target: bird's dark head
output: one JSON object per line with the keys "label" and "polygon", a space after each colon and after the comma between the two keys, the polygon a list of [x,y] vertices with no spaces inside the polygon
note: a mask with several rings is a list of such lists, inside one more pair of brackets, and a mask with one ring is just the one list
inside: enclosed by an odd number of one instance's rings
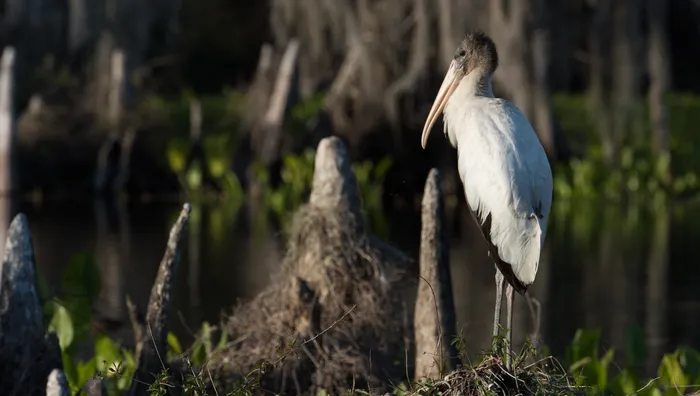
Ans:
{"label": "bird's dark head", "polygon": [[498,56],[494,42],[482,31],[473,31],[468,33],[459,45],[456,51],[426,120],[421,139],[421,146],[425,148],[431,128],[453,94],[463,81],[468,82],[465,86],[472,95],[490,94],[490,80],[498,65]]}
{"label": "bird's dark head", "polygon": [[495,45],[491,38],[481,31],[468,32],[454,53],[454,60],[459,70],[465,75],[477,69],[482,69],[482,73],[493,74],[498,66],[498,56]]}

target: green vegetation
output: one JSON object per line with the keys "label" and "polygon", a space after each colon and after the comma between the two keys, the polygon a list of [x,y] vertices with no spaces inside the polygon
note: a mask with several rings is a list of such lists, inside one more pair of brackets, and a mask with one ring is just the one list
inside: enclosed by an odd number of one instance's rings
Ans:
{"label": "green vegetation", "polygon": [[[314,171],[315,149],[306,149],[302,155],[287,154],[283,158],[283,164],[281,174],[282,183],[276,188],[271,187],[269,183],[269,174],[263,166],[256,166],[256,178],[264,187],[263,195],[266,206],[286,226],[295,210],[309,199]],[[371,161],[366,161],[352,164],[352,169],[357,181],[363,208],[367,211],[366,216],[374,229],[380,235],[387,232],[387,226],[382,209],[382,188],[386,175],[392,164],[392,160],[387,156],[376,164]]]}
{"label": "green vegetation", "polygon": [[[639,329],[630,328],[625,356],[627,367],[621,368],[612,362],[616,352],[612,348],[602,352],[599,344],[600,332],[596,330],[578,330],[567,349],[565,359],[561,362],[550,356],[547,347],[538,350],[527,344],[515,359],[516,381],[503,367],[504,356],[489,351],[477,362],[473,362],[439,380],[421,380],[397,385],[393,391],[398,395],[443,395],[460,394],[497,395],[499,391],[514,391],[516,387],[532,390],[534,394],[637,395],[658,395],[683,394],[687,388],[700,383],[700,353],[684,347],[662,357],[655,378],[645,379],[639,373],[645,358],[644,345]],[[72,260],[65,272],[64,281],[60,292],[52,295],[46,288],[40,277],[40,287],[49,330],[57,333],[62,351],[64,370],[73,392],[77,392],[89,379],[98,378],[103,380],[110,395],[120,395],[129,388],[135,368],[134,352],[118,344],[103,334],[90,334],[90,307],[99,290],[99,282],[92,262],[89,257],[81,255]],[[171,362],[183,362],[188,371],[180,375],[184,394],[189,395],[216,394],[207,390],[213,388],[205,367],[209,357],[226,346],[227,340],[225,334],[216,338],[216,329],[204,322],[191,346],[186,351],[173,333],[168,336],[168,350],[163,355]],[[296,346],[290,345],[276,362],[261,361],[260,366],[237,382],[236,389],[229,395],[253,395],[258,391],[259,384],[256,380],[260,371],[273,369],[292,353]],[[166,395],[169,388],[176,386],[169,371],[165,369],[160,373],[155,373],[155,381],[150,389],[152,395]],[[86,360],[81,358],[78,348],[91,343],[95,350],[93,356]],[[458,338],[454,342],[461,353],[463,361],[468,362],[465,343]],[[365,390],[353,389],[349,394],[369,394]]]}
{"label": "green vegetation", "polygon": [[700,161],[695,153],[694,122],[700,121],[700,98],[690,95],[669,95],[670,133],[670,156],[665,155],[655,158],[650,151],[651,131],[646,108],[638,116],[640,121],[636,131],[625,134],[618,157],[610,164],[604,160],[600,137],[587,110],[586,98],[581,95],[558,95],[554,99],[555,114],[576,157],[571,161],[555,169],[555,194],[557,198],[565,200],[580,198],[594,199],[603,198],[610,201],[627,201],[656,204],[669,198],[697,193],[700,185],[697,175],[700,171]]}
{"label": "green vegetation", "polygon": [[[669,96],[671,155],[653,156],[650,149],[651,131],[646,108],[641,108],[635,128],[622,134],[618,155],[610,163],[604,159],[600,136],[596,129],[585,95],[562,94],[554,97],[555,115],[574,157],[570,162],[558,164],[554,171],[554,191],[558,201],[602,199],[613,202],[635,203],[639,206],[656,206],[671,199],[693,195],[700,190],[700,158],[694,154],[696,150],[693,125],[700,121],[700,98],[692,95],[676,94]],[[186,166],[191,147],[188,134],[190,93],[175,100],[152,98],[143,102],[138,112],[143,124],[158,125],[169,132],[163,153],[154,153],[154,158],[162,158],[163,164],[178,175],[184,190],[192,197],[200,194],[204,171],[218,184],[220,195],[240,205],[244,199],[241,183],[230,169],[234,153],[241,141],[237,132],[243,100],[243,93],[231,90],[217,96],[201,98],[203,114],[203,147],[205,163]],[[308,185],[313,167],[313,148],[305,147],[306,130],[320,111],[323,95],[319,95],[300,103],[290,110],[285,126],[292,139],[291,146],[294,151],[284,155],[283,186],[265,192],[265,202],[275,216],[282,217],[301,202],[308,193]],[[356,166],[357,170],[366,168],[370,175],[358,175],[358,182],[373,191],[363,198],[374,197],[393,158],[387,157],[377,164],[368,163]],[[265,187],[270,178],[262,167],[255,165],[256,180]],[[372,175],[371,168],[378,172]],[[368,202],[378,202],[373,198]]]}

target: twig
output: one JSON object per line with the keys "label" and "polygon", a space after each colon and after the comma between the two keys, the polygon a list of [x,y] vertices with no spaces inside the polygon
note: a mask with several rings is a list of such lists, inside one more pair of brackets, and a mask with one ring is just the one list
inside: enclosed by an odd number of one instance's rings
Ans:
{"label": "twig", "polygon": [[435,309],[436,317],[436,322],[438,326],[438,334],[435,349],[435,356],[440,356],[443,354],[439,353],[442,348],[442,326],[441,324],[439,308],[436,295],[432,286],[426,278],[421,275],[418,276],[427,284],[431,291],[433,297]]}
{"label": "twig", "polygon": [[219,395],[215,385],[210,371],[208,366],[206,367],[209,378],[215,393],[217,396]]}
{"label": "twig", "polygon": [[355,304],[344,314],[325,329],[319,333],[303,343],[302,344],[301,346],[303,346],[314,340],[320,336],[324,334],[340,322],[355,309],[357,305]]}
{"label": "twig", "polygon": [[647,388],[654,382],[660,378],[661,377],[656,377],[652,379],[651,379],[645,386],[631,394],[632,395],[637,394]]}

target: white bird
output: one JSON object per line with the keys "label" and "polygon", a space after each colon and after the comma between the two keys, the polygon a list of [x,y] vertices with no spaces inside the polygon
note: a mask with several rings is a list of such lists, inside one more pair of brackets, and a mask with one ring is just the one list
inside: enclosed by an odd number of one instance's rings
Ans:
{"label": "white bird", "polygon": [[540,141],[524,114],[511,102],[494,96],[492,90],[492,77],[498,65],[498,56],[494,42],[483,31],[469,32],[457,49],[428,116],[422,133],[421,144],[424,149],[432,127],[439,115],[444,109],[444,131],[458,155],[458,168],[468,204],[489,247],[489,253],[496,266],[496,300],[493,335],[498,334],[504,280],[507,281],[506,293],[507,301],[507,368],[511,367],[512,327],[514,289],[523,296],[535,279],[546,234],[552,198],[552,176],[550,164]]}

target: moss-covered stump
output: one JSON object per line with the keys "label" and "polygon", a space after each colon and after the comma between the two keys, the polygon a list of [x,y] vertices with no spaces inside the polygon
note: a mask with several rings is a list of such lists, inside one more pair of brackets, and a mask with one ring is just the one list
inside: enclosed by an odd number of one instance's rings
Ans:
{"label": "moss-covered stump", "polygon": [[262,393],[313,394],[322,389],[333,395],[354,388],[386,389],[390,383],[405,381],[410,317],[404,294],[411,282],[406,275],[409,258],[386,243],[367,233],[364,226],[356,184],[344,146],[337,137],[322,140],[317,151],[313,188],[309,203],[301,208],[294,217],[282,268],[267,288],[254,299],[236,308],[224,327],[231,344],[214,354],[208,365],[219,393],[241,386],[258,389]]}

